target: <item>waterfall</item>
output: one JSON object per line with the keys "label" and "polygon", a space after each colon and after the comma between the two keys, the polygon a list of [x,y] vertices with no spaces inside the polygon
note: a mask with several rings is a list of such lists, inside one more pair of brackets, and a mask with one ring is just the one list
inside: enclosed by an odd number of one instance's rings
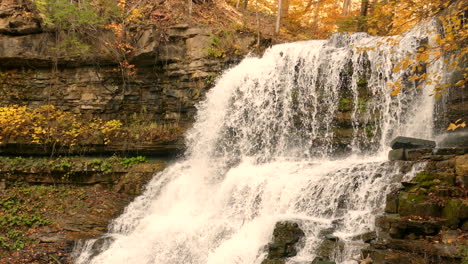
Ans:
{"label": "waterfall", "polygon": [[[288,262],[312,261],[321,242],[320,231],[333,227],[333,234],[345,241],[354,235],[374,229],[374,217],[383,211],[385,195],[401,180],[400,170],[386,161],[389,140],[398,134],[432,139],[433,101],[431,86],[417,90],[414,82],[404,81],[405,88],[398,96],[391,96],[387,83],[409,76],[406,70],[392,71],[395,64],[408,56],[414,56],[418,47],[430,40],[421,27],[401,36],[381,38],[359,33],[350,35],[338,34],[327,40],[304,41],[273,46],[261,58],[249,57],[223,74],[198,107],[196,122],[187,135],[187,150],[184,156],[153,178],[142,195],[129,205],[121,216],[113,221],[103,239],[87,241],[76,253],[76,263],[201,264],[260,264],[265,257],[264,246],[270,241],[275,223],[281,220],[296,220],[306,235],[298,254]],[[350,261],[356,251],[350,250],[334,259],[340,263]],[[440,65],[436,63],[427,72],[440,71]],[[403,176],[410,178],[415,170]]]}

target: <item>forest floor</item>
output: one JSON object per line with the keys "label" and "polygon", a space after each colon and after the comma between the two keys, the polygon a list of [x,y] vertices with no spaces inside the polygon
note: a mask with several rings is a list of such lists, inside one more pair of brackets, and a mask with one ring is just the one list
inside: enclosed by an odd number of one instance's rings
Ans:
{"label": "forest floor", "polygon": [[201,26],[205,26],[225,31],[231,31],[255,33],[263,39],[272,39],[272,44],[311,39],[312,35],[310,30],[287,21],[282,21],[281,30],[279,34],[275,34],[276,19],[275,15],[262,12],[257,12],[247,9],[237,8],[231,3],[224,1],[208,1],[199,4],[193,3],[192,17],[187,16],[188,10],[187,1],[179,0],[169,0],[163,2],[156,11],[154,11],[152,17],[156,23],[164,27],[176,24],[184,23]]}
{"label": "forest floor", "polygon": [[119,158],[114,156],[109,158],[70,157],[42,158],[0,157],[0,264],[26,264],[73,263],[71,254],[77,242],[98,237],[105,232],[110,221],[122,213],[124,208],[143,190],[146,183],[152,178],[154,174],[162,170],[166,165],[165,161],[159,160],[148,160],[141,158]]}

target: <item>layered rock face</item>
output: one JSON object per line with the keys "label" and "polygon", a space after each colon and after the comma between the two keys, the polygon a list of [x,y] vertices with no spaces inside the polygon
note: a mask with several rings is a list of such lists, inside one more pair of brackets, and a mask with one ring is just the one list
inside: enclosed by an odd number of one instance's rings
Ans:
{"label": "layered rock face", "polygon": [[[124,120],[135,113],[145,112],[146,116],[161,124],[171,124],[185,128],[191,124],[195,111],[195,104],[202,99],[205,93],[221,71],[240,58],[210,55],[208,51],[212,46],[213,30],[209,28],[193,27],[183,24],[162,28],[150,25],[139,29],[134,38],[135,49],[128,58],[129,63],[135,65],[137,72],[134,77],[123,76],[119,70],[118,61],[112,51],[99,41],[91,41],[89,53],[73,56],[62,56],[57,54],[54,34],[43,27],[40,17],[29,7],[21,1],[4,1],[0,6],[0,100],[2,105],[24,104],[32,107],[45,104],[52,104],[63,110],[109,119],[119,119]],[[247,51],[255,39],[251,36],[239,34],[236,38],[244,51]],[[109,32],[96,32],[105,36]]]}
{"label": "layered rock face", "polygon": [[468,227],[468,208],[466,187],[468,183],[468,171],[466,167],[468,154],[460,154],[460,150],[446,149],[436,154],[428,154],[421,158],[427,161],[424,171],[419,172],[410,182],[403,182],[403,188],[387,196],[386,214],[376,220],[376,224],[380,231],[379,235],[380,239],[371,243],[369,249],[364,250],[365,254],[369,254],[376,263],[461,263],[463,258],[466,262],[466,243]]}

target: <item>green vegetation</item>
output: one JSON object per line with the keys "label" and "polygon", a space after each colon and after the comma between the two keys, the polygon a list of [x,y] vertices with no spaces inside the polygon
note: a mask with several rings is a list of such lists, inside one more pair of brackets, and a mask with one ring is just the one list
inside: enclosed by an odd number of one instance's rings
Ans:
{"label": "green vegetation", "polygon": [[41,226],[50,225],[52,222],[45,217],[42,209],[42,205],[35,200],[37,197],[32,195],[32,187],[26,187],[23,186],[15,188],[15,192],[2,193],[0,196],[0,233],[5,234],[0,237],[0,249],[13,250],[22,249],[25,245],[31,241],[26,235],[26,231],[32,228],[36,228]]}
{"label": "green vegetation", "polygon": [[216,80],[219,76],[218,74],[211,74],[207,76],[205,80],[206,83],[209,84],[214,84]]}
{"label": "green vegetation", "polygon": [[51,105],[45,105],[35,109],[24,106],[14,106],[0,107],[0,144],[14,143],[27,144],[39,144],[52,149],[52,153],[57,147],[64,147],[70,150],[78,149],[87,145],[100,144],[123,144],[127,145],[132,144],[141,144],[147,142],[153,142],[159,140],[175,140],[181,133],[180,128],[175,125],[157,124],[151,117],[144,112],[134,115],[124,122],[117,120],[106,120],[84,116],[63,111]]}
{"label": "green vegetation", "polygon": [[462,246],[461,255],[462,259],[463,257],[462,261],[462,264],[468,264],[468,246]]}
{"label": "green vegetation", "polygon": [[438,176],[434,174],[424,171],[417,173],[415,177],[413,179],[414,182],[418,182],[420,183],[428,181],[431,181],[438,178]]}
{"label": "green vegetation", "polygon": [[98,159],[94,159],[86,163],[88,168],[90,168],[93,170],[97,171],[108,172],[108,173],[113,171],[113,167],[112,163],[115,163],[115,160],[119,158],[116,158],[112,157],[111,159],[106,160]]}
{"label": "green vegetation", "polygon": [[351,99],[347,98],[343,98],[339,101],[338,110],[338,111],[342,112],[346,112],[351,110],[352,109],[353,101]]}
{"label": "green vegetation", "polygon": [[222,30],[217,34],[211,34],[210,46],[207,50],[207,56],[214,58],[223,58],[232,56],[245,54],[247,52],[242,50],[240,45],[232,32]]}
{"label": "green vegetation", "polygon": [[116,2],[109,0],[83,0],[78,3],[66,0],[34,0],[44,22],[45,26],[55,29],[58,37],[55,48],[58,52],[70,55],[79,55],[89,51],[89,46],[84,41],[91,32],[95,31],[103,26],[112,19],[120,16],[119,10]]}
{"label": "green vegetation", "polygon": [[367,110],[367,99],[362,98],[358,98],[358,109],[360,113],[365,113]]}
{"label": "green vegetation", "polygon": [[123,158],[120,162],[120,163],[124,168],[128,168],[134,165],[147,162],[147,160],[145,157],[141,156],[136,156],[138,157]]}
{"label": "green vegetation", "polygon": [[366,136],[369,138],[373,138],[375,135],[376,131],[376,127],[373,125],[368,125],[364,128]]}
{"label": "green vegetation", "polygon": [[8,168],[7,174],[8,173],[12,174],[18,171],[26,172],[39,171],[42,173],[49,173],[55,175],[60,175],[70,177],[74,176],[74,172],[79,172],[83,170],[90,170],[105,173],[109,173],[123,169],[127,169],[138,164],[148,162],[147,158],[142,156],[130,157],[123,157],[113,156],[108,158],[94,158],[90,160],[86,158],[74,157],[37,158],[29,157],[31,158],[15,157],[0,157],[0,168]]}

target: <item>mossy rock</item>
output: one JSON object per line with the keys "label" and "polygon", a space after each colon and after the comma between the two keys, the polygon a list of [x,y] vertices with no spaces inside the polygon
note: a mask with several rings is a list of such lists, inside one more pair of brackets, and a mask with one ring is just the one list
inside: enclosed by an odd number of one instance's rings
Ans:
{"label": "mossy rock", "polygon": [[415,193],[402,192],[399,196],[398,201],[399,201],[398,206],[398,213],[402,216],[413,216],[434,217],[440,217],[442,208],[437,202],[428,200],[428,196]]}
{"label": "mossy rock", "polygon": [[424,171],[417,173],[417,175],[411,181],[417,183],[418,186],[423,187],[428,187],[438,185],[447,185],[451,186],[455,184],[455,175],[448,174],[446,175],[442,175]]}
{"label": "mossy rock", "polygon": [[338,110],[338,111],[343,112],[347,112],[352,111],[353,107],[353,100],[349,98],[343,98],[339,101]]}
{"label": "mossy rock", "polygon": [[425,171],[424,171],[417,173],[417,174],[413,179],[414,182],[418,182],[431,181],[438,178],[439,177],[435,174],[430,173]]}
{"label": "mossy rock", "polygon": [[447,224],[451,227],[457,227],[460,222],[468,218],[468,201],[460,199],[455,199],[448,201],[442,211],[442,216],[447,220]]}

